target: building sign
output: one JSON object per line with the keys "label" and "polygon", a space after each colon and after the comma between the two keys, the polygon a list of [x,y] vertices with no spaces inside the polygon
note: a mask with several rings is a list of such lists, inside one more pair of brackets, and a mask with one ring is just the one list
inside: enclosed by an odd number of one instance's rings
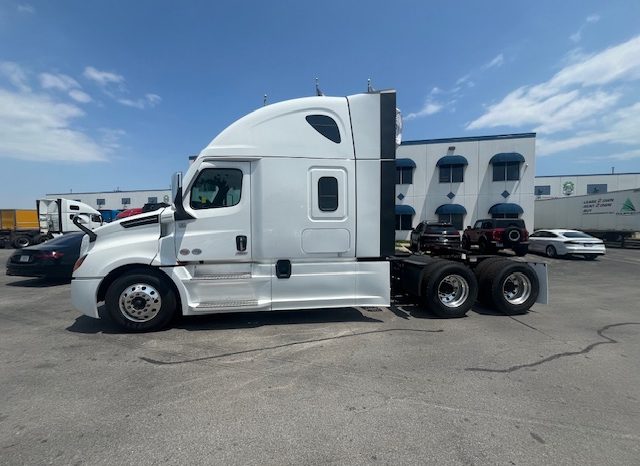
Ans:
{"label": "building sign", "polygon": [[575,189],[575,185],[572,181],[567,181],[562,184],[562,188],[563,194],[567,195],[571,195],[573,194]]}

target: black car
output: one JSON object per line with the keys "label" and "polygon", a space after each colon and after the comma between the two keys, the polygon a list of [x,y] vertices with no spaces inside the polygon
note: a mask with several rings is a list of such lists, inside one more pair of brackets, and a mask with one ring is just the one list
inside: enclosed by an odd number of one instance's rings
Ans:
{"label": "black car", "polygon": [[73,232],[55,238],[40,244],[16,250],[7,262],[7,275],[12,276],[38,277],[59,280],[70,280],[73,272],[73,267],[79,256],[81,243],[84,233],[80,232]]}
{"label": "black car", "polygon": [[411,232],[410,241],[410,249],[413,251],[424,251],[432,249],[436,249],[445,247],[450,248],[450,247],[459,248],[461,244],[460,232],[450,223],[434,222],[422,222]]}

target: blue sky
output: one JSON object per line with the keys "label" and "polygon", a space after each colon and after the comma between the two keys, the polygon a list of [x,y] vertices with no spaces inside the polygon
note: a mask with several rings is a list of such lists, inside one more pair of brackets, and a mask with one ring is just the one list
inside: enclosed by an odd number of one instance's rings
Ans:
{"label": "blue sky", "polygon": [[375,88],[395,88],[404,117],[404,140],[537,131],[537,175],[591,173],[640,171],[640,2],[621,1],[453,2],[359,2],[333,1],[314,2],[108,1],[5,1],[0,2],[0,208],[28,208],[46,192],[168,188],[171,173],[187,168],[187,156],[197,154],[216,134],[236,119],[262,105],[264,93],[272,102],[314,94],[315,76],[326,95],[345,95],[365,91],[368,77]]}

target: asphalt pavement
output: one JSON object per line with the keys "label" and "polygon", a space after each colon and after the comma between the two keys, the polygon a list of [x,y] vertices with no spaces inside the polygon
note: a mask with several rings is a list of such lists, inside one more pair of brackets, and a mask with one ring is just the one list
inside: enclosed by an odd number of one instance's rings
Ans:
{"label": "asphalt pavement", "polygon": [[[529,254],[528,259],[549,262],[551,304],[537,305],[525,316],[509,317],[478,308],[462,319],[439,320],[410,306],[222,315],[178,320],[170,330],[147,334],[123,334],[108,323],[81,316],[71,308],[68,285],[0,275],[0,464],[236,464],[240,465],[287,464],[638,464],[640,457],[640,250],[609,249],[607,256],[596,261],[545,259]],[[11,251],[0,249],[0,264],[5,262]]]}

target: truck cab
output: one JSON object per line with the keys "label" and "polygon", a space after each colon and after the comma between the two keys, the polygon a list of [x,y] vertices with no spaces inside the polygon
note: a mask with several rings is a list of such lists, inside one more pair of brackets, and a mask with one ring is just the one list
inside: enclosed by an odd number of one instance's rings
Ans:
{"label": "truck cab", "polygon": [[104,301],[107,314],[127,330],[151,330],[164,326],[176,311],[186,315],[241,311],[258,311],[379,305],[390,305],[390,266],[386,258],[394,253],[394,205],[396,130],[396,103],[394,90],[343,97],[312,97],[292,100],[263,107],[233,123],[204,148],[185,174],[173,177],[173,206],[104,225],[85,237],[72,282],[72,300],[75,307],[88,316],[99,318],[97,303]]}

